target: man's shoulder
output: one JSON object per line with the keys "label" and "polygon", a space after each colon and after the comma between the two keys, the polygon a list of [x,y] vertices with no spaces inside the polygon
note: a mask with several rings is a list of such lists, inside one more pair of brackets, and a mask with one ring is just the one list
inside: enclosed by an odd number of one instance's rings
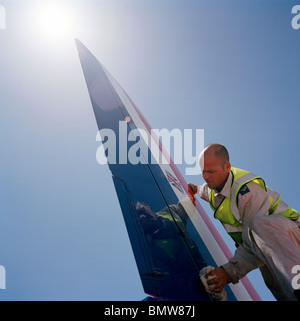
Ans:
{"label": "man's shoulder", "polygon": [[264,194],[265,192],[265,190],[258,184],[252,181],[250,181],[241,187],[238,193],[238,195],[243,196],[248,196],[256,194],[256,195],[262,193]]}
{"label": "man's shoulder", "polygon": [[250,192],[250,190],[248,186],[247,185],[246,183],[244,186],[243,185],[239,191],[239,194],[243,196],[244,195]]}

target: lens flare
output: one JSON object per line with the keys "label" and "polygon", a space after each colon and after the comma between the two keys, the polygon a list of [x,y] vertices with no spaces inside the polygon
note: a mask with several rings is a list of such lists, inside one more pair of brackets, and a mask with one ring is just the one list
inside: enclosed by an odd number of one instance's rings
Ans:
{"label": "lens flare", "polygon": [[73,15],[70,8],[68,8],[61,3],[53,1],[47,1],[49,2],[44,2],[37,7],[35,13],[36,21],[38,30],[46,36],[51,37],[60,37],[71,36],[71,34],[74,23],[72,19]]}

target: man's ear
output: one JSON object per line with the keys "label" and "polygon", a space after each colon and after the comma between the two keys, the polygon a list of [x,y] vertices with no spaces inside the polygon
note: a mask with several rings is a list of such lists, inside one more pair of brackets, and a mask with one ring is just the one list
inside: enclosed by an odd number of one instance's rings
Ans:
{"label": "man's ear", "polygon": [[226,172],[228,172],[229,173],[231,169],[231,165],[230,162],[226,162],[225,164],[225,168]]}

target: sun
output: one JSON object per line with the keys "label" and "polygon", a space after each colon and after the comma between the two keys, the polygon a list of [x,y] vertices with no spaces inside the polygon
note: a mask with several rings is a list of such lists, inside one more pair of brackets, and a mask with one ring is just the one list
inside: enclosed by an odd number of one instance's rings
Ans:
{"label": "sun", "polygon": [[48,0],[50,1],[41,1],[41,4],[36,8],[35,13],[37,27],[41,33],[42,33],[46,36],[51,37],[60,37],[71,36],[73,25],[74,27],[73,17],[71,9],[63,5],[62,2],[54,1]]}

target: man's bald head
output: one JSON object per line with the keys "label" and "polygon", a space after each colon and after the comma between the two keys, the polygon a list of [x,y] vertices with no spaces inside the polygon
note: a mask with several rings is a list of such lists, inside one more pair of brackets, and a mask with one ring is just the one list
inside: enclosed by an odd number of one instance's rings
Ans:
{"label": "man's bald head", "polygon": [[217,143],[213,143],[208,145],[207,145],[201,153],[204,157],[208,157],[210,155],[214,155],[216,159],[220,161],[222,165],[223,165],[228,162],[229,162],[229,154],[225,146],[222,145]]}
{"label": "man's bald head", "polygon": [[225,184],[229,174],[231,167],[229,160],[229,155],[227,149],[223,145],[214,143],[215,144],[210,144],[204,148],[204,150],[200,153],[199,158],[199,165],[202,172],[203,177],[207,184],[209,188],[214,189],[221,190]]}

